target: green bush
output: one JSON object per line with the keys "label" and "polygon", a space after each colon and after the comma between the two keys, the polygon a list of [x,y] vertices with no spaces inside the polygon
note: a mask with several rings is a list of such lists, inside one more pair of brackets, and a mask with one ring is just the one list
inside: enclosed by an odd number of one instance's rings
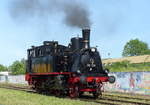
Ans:
{"label": "green bush", "polygon": [[0,72],[3,71],[7,71],[8,70],[7,67],[1,64],[0,65]]}
{"label": "green bush", "polygon": [[11,71],[13,75],[25,74],[26,68],[26,63],[24,59],[20,60],[22,61],[17,61],[13,62],[13,63],[9,68]]}

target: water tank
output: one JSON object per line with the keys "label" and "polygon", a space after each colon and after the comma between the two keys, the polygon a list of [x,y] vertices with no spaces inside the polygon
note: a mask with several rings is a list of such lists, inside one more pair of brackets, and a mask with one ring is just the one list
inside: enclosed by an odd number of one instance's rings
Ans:
{"label": "water tank", "polygon": [[71,39],[71,48],[74,52],[74,50],[78,50],[82,48],[82,43],[83,39],[79,37],[75,37]]}

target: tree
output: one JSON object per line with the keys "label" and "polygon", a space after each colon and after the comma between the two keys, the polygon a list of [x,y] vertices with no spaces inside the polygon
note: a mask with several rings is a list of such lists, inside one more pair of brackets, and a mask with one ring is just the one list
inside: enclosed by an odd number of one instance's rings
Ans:
{"label": "tree", "polygon": [[7,71],[7,67],[3,66],[5,65],[0,64],[0,72],[3,71]]}
{"label": "tree", "polygon": [[141,55],[150,54],[150,50],[147,43],[144,42],[139,40],[140,39],[132,39],[134,40],[130,40],[129,43],[128,41],[124,47],[124,49],[122,55],[125,56],[136,56]]}
{"label": "tree", "polygon": [[17,61],[13,62],[13,63],[10,67],[10,71],[11,69],[12,74],[16,75],[21,74],[25,74],[25,64],[26,66],[25,61],[23,58],[21,61]]}

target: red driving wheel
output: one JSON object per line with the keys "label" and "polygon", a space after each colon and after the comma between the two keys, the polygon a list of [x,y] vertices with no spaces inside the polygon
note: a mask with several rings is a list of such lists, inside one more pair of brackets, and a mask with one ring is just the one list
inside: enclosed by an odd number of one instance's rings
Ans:
{"label": "red driving wheel", "polygon": [[78,85],[77,85],[70,87],[69,92],[70,99],[71,98],[75,98],[79,97],[79,89]]}
{"label": "red driving wheel", "polygon": [[102,84],[98,84],[100,85],[95,89],[97,90],[93,92],[94,99],[95,98],[99,98],[97,97],[102,96],[102,94],[101,90]]}

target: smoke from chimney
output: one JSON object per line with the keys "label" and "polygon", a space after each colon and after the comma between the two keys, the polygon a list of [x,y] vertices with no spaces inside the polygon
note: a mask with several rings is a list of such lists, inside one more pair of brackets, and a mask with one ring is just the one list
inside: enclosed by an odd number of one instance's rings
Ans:
{"label": "smoke from chimney", "polygon": [[90,19],[89,18],[89,12],[88,7],[84,4],[86,3],[82,3],[81,0],[13,0],[12,4],[11,2],[10,10],[11,16],[16,19],[21,16],[21,17],[25,18],[29,17],[32,18],[34,16],[40,16],[38,17],[44,16],[51,15],[49,16],[59,13],[63,13],[64,15],[63,23],[64,23],[69,26],[74,27],[82,28],[89,27],[90,27],[91,23]]}

